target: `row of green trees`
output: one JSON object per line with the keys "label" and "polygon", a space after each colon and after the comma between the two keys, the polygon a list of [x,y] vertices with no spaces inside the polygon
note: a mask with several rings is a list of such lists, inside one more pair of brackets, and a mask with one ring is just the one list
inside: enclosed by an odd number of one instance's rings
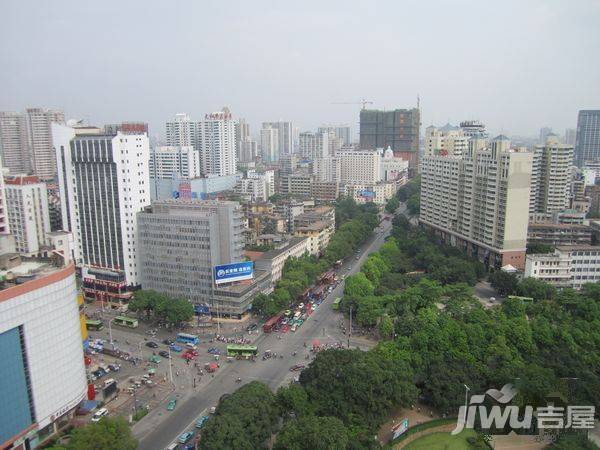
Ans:
{"label": "row of green trees", "polygon": [[143,316],[148,320],[153,319],[159,322],[175,325],[191,320],[194,314],[194,307],[187,299],[173,298],[165,294],[160,293],[153,290],[137,290],[128,305],[128,310]]}
{"label": "row of green trees", "polygon": [[272,316],[288,306],[308,287],[315,283],[318,276],[332,266],[335,261],[348,257],[371,235],[378,222],[377,207],[371,204],[363,205],[357,205],[352,198],[343,198],[336,207],[336,217],[344,222],[333,235],[323,257],[319,258],[307,255],[297,258],[291,258],[287,260],[283,270],[282,278],[278,281],[272,294],[268,295],[260,294],[253,300],[253,310],[264,316]]}
{"label": "row of green trees", "polygon": [[419,175],[405,185],[400,188],[397,194],[397,198],[401,201],[406,203],[407,209],[410,215],[415,216],[419,214],[420,208],[420,186],[421,180]]}
{"label": "row of green trees", "polygon": [[66,444],[62,445],[55,445],[46,448],[49,450],[104,450],[108,449],[115,450],[135,450],[138,445],[137,440],[133,438],[129,427],[126,421],[121,417],[105,417],[101,421],[76,428],[71,431],[70,435],[65,438]]}
{"label": "row of green trees", "polygon": [[341,450],[349,448],[369,448],[375,446],[373,435],[392,409],[400,405],[409,406],[415,399],[417,390],[413,383],[411,369],[402,362],[382,358],[374,352],[365,352],[358,350],[328,350],[319,353],[309,367],[301,373],[299,382],[280,388],[275,395],[262,383],[252,382],[242,387],[230,396],[223,398],[214,415],[203,430],[200,448],[206,450],[229,448],[250,449],[267,448],[272,441],[271,436],[277,434],[272,448],[276,450]]}

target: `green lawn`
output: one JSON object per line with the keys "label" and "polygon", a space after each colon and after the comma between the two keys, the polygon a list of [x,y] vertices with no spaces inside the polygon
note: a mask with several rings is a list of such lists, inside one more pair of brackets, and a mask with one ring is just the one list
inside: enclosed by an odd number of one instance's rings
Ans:
{"label": "green lawn", "polygon": [[473,430],[466,430],[455,436],[453,436],[448,433],[439,432],[430,434],[422,437],[414,441],[405,447],[403,448],[406,450],[469,450],[470,447],[466,440],[469,437],[477,435]]}

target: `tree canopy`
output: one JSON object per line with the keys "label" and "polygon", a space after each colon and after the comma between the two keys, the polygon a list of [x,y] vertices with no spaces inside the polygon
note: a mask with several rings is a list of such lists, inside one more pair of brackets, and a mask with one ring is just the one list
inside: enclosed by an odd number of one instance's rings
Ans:
{"label": "tree canopy", "polygon": [[152,290],[139,290],[134,293],[134,296],[128,304],[129,311],[145,314],[147,319],[153,318],[158,321],[168,323],[174,325],[190,320],[194,314],[194,309],[192,304],[186,299],[172,298],[165,294]]}
{"label": "tree canopy", "polygon": [[132,437],[130,429],[126,421],[121,417],[106,417],[96,423],[92,423],[79,428],[75,428],[72,432],[70,442],[66,445],[67,450],[103,450],[107,449],[116,450],[135,450],[137,447],[137,440]]}

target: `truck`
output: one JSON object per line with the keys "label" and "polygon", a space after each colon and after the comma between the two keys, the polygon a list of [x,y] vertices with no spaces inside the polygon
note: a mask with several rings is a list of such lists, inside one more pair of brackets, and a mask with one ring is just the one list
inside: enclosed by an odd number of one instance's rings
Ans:
{"label": "truck", "polygon": [[263,326],[263,331],[264,333],[268,333],[272,332],[275,327],[276,327],[283,315],[283,313],[281,313],[274,316],[267,320]]}

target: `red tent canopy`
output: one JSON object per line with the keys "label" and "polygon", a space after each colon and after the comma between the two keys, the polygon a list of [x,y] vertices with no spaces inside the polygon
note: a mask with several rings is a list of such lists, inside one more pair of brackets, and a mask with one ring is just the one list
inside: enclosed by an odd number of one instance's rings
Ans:
{"label": "red tent canopy", "polygon": [[317,348],[320,347],[320,341],[318,339],[314,339],[312,344],[313,346],[313,348]]}

